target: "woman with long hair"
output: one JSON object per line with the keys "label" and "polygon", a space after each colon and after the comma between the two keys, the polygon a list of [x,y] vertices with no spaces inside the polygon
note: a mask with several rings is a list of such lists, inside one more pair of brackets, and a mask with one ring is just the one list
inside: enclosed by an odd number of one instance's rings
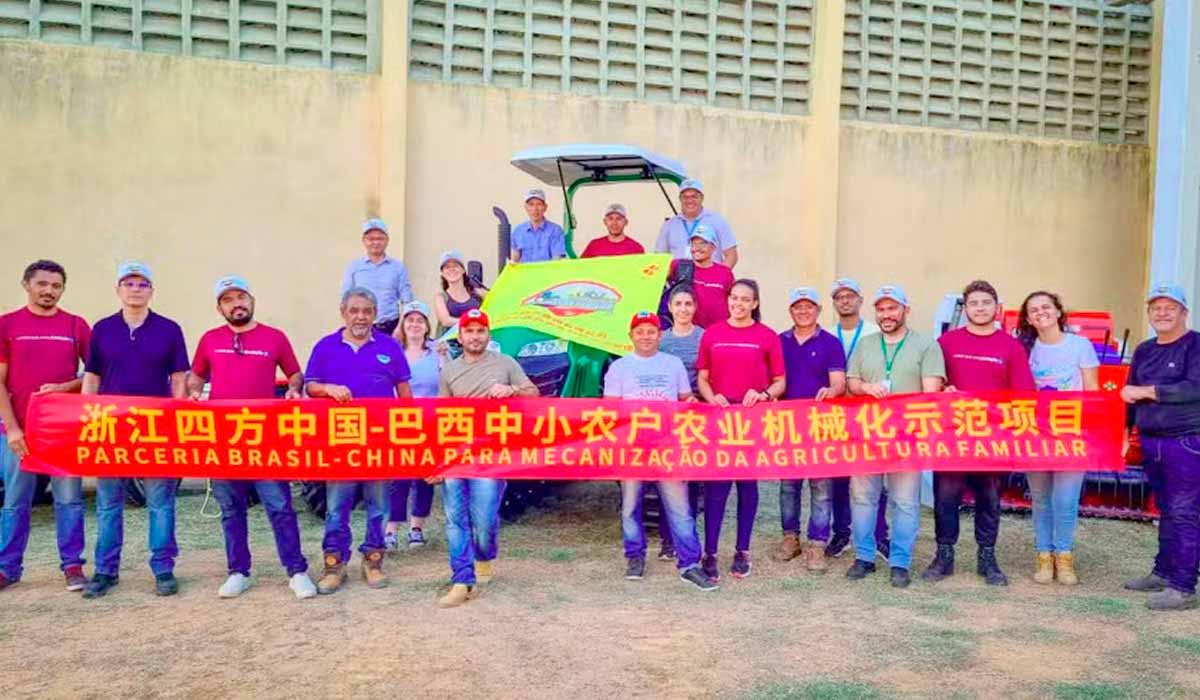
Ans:
{"label": "woman with long hair", "polygon": [[[1029,362],[1038,390],[1061,391],[1098,390],[1098,358],[1091,342],[1081,336],[1068,332],[1065,309],[1058,295],[1047,291],[1036,291],[1027,296],[1021,306],[1017,335],[1029,351]],[[1032,499],[1037,565],[1033,580],[1046,585],[1056,580],[1065,586],[1079,583],[1074,567],[1073,546],[1084,473],[1079,471],[1027,472]]]}
{"label": "woman with long hair", "polygon": [[[402,307],[400,323],[393,335],[403,348],[411,373],[410,387],[414,398],[436,397],[438,393],[438,380],[441,367],[441,355],[435,351],[431,338],[432,330],[429,307],[421,301],[411,301]],[[426,543],[423,526],[431,511],[434,487],[422,479],[400,479],[392,482],[390,489],[390,513],[385,532],[385,546],[390,550],[399,549],[398,536],[400,524],[406,521],[410,494],[413,502],[409,524],[408,545],[409,549],[421,547]]]}
{"label": "woman with long hair", "polygon": [[470,310],[480,308],[487,290],[477,284],[467,275],[463,255],[457,251],[452,250],[442,253],[440,264],[440,282],[442,290],[435,299],[435,311],[438,324],[437,335],[441,336],[446,330],[455,327],[460,316]]}
{"label": "woman with long hair", "polygon": [[[785,369],[780,338],[773,330],[761,323],[759,287],[753,279],[736,280],[728,293],[729,318],[706,328],[701,340],[697,362],[699,391],[707,402],[723,407],[737,404],[750,407],[761,401],[777,400],[785,391]],[[717,555],[721,525],[729,495],[735,481],[709,481],[705,486],[705,554],[702,560],[703,572],[715,581],[719,578]],[[736,484],[738,493],[736,550],[730,573],[738,579],[750,575],[751,567],[749,552],[751,535],[758,506],[758,481],[740,479]]]}

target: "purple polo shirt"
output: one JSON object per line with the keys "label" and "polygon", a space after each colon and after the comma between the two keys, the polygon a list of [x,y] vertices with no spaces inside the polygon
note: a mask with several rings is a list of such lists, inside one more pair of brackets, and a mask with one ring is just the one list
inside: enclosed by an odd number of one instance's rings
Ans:
{"label": "purple polo shirt", "polygon": [[846,359],[841,343],[836,336],[821,328],[802,344],[798,343],[793,333],[793,328],[789,328],[779,334],[783,351],[786,374],[786,387],[783,399],[812,399],[820,389],[829,386],[829,371],[846,371]]}
{"label": "purple polo shirt", "polygon": [[93,328],[85,371],[100,376],[99,394],[160,397],[170,397],[170,375],[179,372],[187,372],[190,367],[183,332],[176,322],[151,311],[140,327],[133,329],[129,328],[120,312],[99,320]]}
{"label": "purple polo shirt", "polygon": [[305,381],[346,386],[350,391],[353,398],[391,398],[396,396],[395,389],[396,384],[409,381],[412,375],[403,350],[395,339],[376,330],[372,331],[371,338],[359,349],[342,339],[343,328],[320,339],[313,349],[305,373]]}

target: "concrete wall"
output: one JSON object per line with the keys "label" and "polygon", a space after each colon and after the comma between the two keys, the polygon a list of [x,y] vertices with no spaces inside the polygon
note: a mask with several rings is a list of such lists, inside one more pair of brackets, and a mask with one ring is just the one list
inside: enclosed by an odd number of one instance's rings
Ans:
{"label": "concrete wall", "polygon": [[6,309],[24,303],[18,282],[24,265],[41,256],[64,263],[69,277],[64,307],[94,320],[117,309],[113,277],[118,261],[137,257],[153,267],[158,279],[154,308],[183,322],[191,349],[202,331],[219,323],[210,291],[217,276],[234,272],[246,275],[257,289],[260,319],[287,329],[302,357],[320,334],[338,326],[337,290],[346,261],[361,251],[358,224],[378,207],[379,178],[377,76],[314,71],[21,41],[0,41],[0,299]]}

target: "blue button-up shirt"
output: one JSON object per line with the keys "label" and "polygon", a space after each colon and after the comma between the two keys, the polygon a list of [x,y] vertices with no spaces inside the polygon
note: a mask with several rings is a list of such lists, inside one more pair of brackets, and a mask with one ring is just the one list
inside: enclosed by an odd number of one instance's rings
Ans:
{"label": "blue button-up shirt", "polygon": [[549,220],[543,220],[543,225],[536,230],[530,221],[525,221],[513,229],[511,235],[511,247],[514,252],[520,252],[520,263],[539,262],[566,257],[565,234],[562,228],[557,224]]}
{"label": "blue button-up shirt", "polygon": [[399,383],[411,380],[411,372],[403,350],[395,339],[374,329],[370,339],[360,347],[356,347],[343,338],[343,329],[339,329],[320,340],[314,347],[309,359],[305,374],[306,382],[340,385],[348,387],[353,398],[391,398],[396,396],[395,387]]}
{"label": "blue button-up shirt", "polygon": [[346,270],[341,289],[342,294],[352,287],[363,287],[370,290],[376,297],[378,305],[376,324],[397,319],[401,305],[413,300],[414,296],[406,266],[401,262],[389,256],[377,264],[365,256],[353,261]]}
{"label": "blue button-up shirt", "polygon": [[715,262],[723,263],[723,252],[738,245],[737,241],[729,224],[719,213],[702,208],[700,215],[694,220],[688,221],[681,215],[673,216],[662,225],[655,247],[655,252],[668,252],[676,259],[691,259],[691,237],[699,225],[706,225],[717,237],[717,243],[713,258]]}

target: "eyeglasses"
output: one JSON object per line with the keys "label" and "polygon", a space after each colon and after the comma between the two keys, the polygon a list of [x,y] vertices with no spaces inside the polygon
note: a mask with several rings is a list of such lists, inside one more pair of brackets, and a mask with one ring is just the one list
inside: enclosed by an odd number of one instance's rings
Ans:
{"label": "eyeglasses", "polygon": [[131,281],[127,280],[121,282],[120,286],[127,289],[144,290],[152,288],[152,284],[150,282],[140,281]]}
{"label": "eyeglasses", "polygon": [[245,351],[241,339],[241,333],[233,333],[232,346],[234,353],[240,356],[244,355]]}

